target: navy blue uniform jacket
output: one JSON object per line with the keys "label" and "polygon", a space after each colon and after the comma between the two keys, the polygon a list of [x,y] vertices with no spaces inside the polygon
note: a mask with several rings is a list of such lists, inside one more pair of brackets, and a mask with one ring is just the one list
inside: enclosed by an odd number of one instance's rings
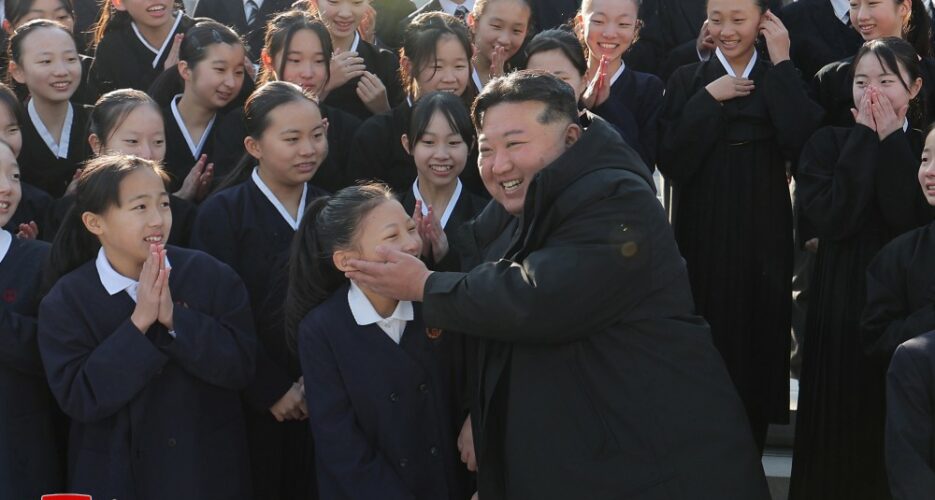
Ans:
{"label": "navy blue uniform jacket", "polygon": [[64,475],[60,458],[65,449],[59,439],[57,426],[61,416],[49,390],[39,354],[36,338],[39,277],[50,246],[46,243],[19,239],[14,237],[10,249],[0,264],[0,401],[4,401],[0,408],[0,491],[4,498],[39,498],[41,494],[60,491],[64,485]]}
{"label": "navy blue uniform jacket", "polygon": [[429,332],[422,323],[420,307],[414,303],[415,320],[408,322],[399,346],[376,325],[358,326],[353,317],[347,298],[349,285],[345,285],[307,315],[300,324],[298,334],[299,354],[304,376],[311,426],[315,441],[320,498],[325,499],[393,500],[400,499],[441,500],[467,497],[457,474],[460,468],[455,442],[460,424],[453,424],[464,415],[453,415],[450,373],[447,368],[457,336],[452,332]]}
{"label": "navy blue uniform jacket", "polygon": [[886,462],[889,485],[894,500],[923,500],[932,498],[935,487],[935,400],[935,332],[930,332],[905,342],[897,348],[890,365],[887,377],[887,411],[885,440]]}
{"label": "navy blue uniform jacket", "polygon": [[171,265],[170,288],[175,305],[173,312],[175,339],[158,323],[143,335],[129,319],[136,305],[125,291],[111,296],[101,284],[93,259],[60,279],[40,304],[39,346],[52,392],[66,414],[72,418],[68,457],[68,490],[89,494],[95,498],[142,499],[251,499],[243,417],[238,393],[253,376],[256,343],[246,290],[238,276],[227,266],[200,252],[169,246],[167,255]]}

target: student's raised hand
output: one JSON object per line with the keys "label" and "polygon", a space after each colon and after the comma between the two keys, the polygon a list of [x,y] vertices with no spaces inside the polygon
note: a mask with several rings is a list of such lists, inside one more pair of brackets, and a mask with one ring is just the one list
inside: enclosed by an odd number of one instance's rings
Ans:
{"label": "student's raised hand", "polygon": [[770,11],[767,10],[762,19],[759,29],[760,32],[765,38],[770,59],[774,65],[790,59],[790,47],[791,43],[788,31],[779,18]]}
{"label": "student's raised hand", "polygon": [[412,217],[417,227],[418,232],[423,242],[422,256],[425,257],[431,256],[437,264],[447,255],[449,248],[447,237],[439,221],[434,212],[433,207],[429,206],[427,210],[427,214],[423,216],[422,211],[422,202],[417,200],[416,204]]}
{"label": "student's raised hand", "polygon": [[356,91],[358,96],[366,107],[374,114],[378,114],[390,110],[390,106],[388,100],[385,86],[377,76],[370,72],[364,72],[358,83]]}
{"label": "student's raised hand", "polygon": [[195,202],[200,202],[208,193],[213,180],[214,170],[213,163],[207,164],[207,155],[203,154],[189,172],[183,181],[181,188],[174,195],[180,198]]}
{"label": "student's raised hand", "polygon": [[332,57],[330,64],[330,77],[326,85],[326,90],[330,91],[342,86],[349,81],[364,74],[366,68],[363,58],[359,57],[358,52],[350,51],[338,52],[336,51]]}
{"label": "student's raised hand", "polygon": [[696,43],[696,50],[701,57],[704,58],[710,57],[716,47],[713,37],[710,35],[709,22],[705,20],[700,30]]}
{"label": "student's raised hand", "polygon": [[477,466],[474,445],[473,434],[470,415],[468,415],[463,424],[457,439],[457,447],[460,453],[461,460],[466,466],[469,471],[473,472],[477,472]]}
{"label": "student's raised hand", "polygon": [[905,118],[908,111],[908,105],[904,105],[901,109],[895,110],[890,99],[884,94],[876,89],[870,96],[871,110],[873,119],[877,126],[876,130],[881,141],[893,133],[901,129],[905,122]]}
{"label": "student's raised hand", "polygon": [[749,96],[755,87],[753,80],[739,77],[733,77],[729,75],[725,75],[708,84],[705,88],[710,95],[719,102],[727,101],[739,97]]}
{"label": "student's raised hand", "polygon": [[380,245],[376,249],[378,257],[383,262],[354,259],[348,260],[348,267],[355,270],[344,273],[346,277],[368,288],[377,294],[399,300],[422,301],[425,283],[431,273],[422,261],[412,255]]}
{"label": "student's raised hand", "polygon": [[497,45],[493,49],[490,55],[491,64],[489,70],[489,76],[491,79],[505,75],[505,66],[507,61],[506,48],[502,46]]}
{"label": "student's raised hand", "polygon": [[591,109],[598,107],[608,99],[610,94],[610,85],[608,81],[607,68],[610,61],[606,55],[601,57],[600,62],[597,69],[592,76],[588,86],[582,96],[582,100],[586,108]]}
{"label": "student's raised hand", "polygon": [[302,392],[303,391],[298,383],[294,383],[286,393],[272,406],[269,409],[278,422],[283,422],[287,420],[303,420],[307,418],[307,405]]}
{"label": "student's raised hand", "polygon": [[162,289],[166,271],[162,269],[160,246],[153,244],[150,248],[150,253],[142,267],[137,290],[137,303],[130,320],[143,335],[159,318]]}
{"label": "student's raised hand", "polygon": [[179,34],[174,35],[172,45],[165,61],[164,65],[164,69],[168,69],[172,67],[177,65],[179,61],[180,46],[184,38],[184,34],[179,33]]}
{"label": "student's raised hand", "polygon": [[855,121],[855,123],[865,126],[875,131],[878,129],[874,119],[871,103],[871,95],[875,88],[875,87],[870,86],[865,90],[864,94],[859,103],[857,103],[857,108],[852,108],[851,111]]}
{"label": "student's raised hand", "polygon": [[30,221],[29,223],[25,223],[19,224],[18,229],[16,236],[20,239],[33,240],[37,238],[38,234],[38,227],[35,221]]}

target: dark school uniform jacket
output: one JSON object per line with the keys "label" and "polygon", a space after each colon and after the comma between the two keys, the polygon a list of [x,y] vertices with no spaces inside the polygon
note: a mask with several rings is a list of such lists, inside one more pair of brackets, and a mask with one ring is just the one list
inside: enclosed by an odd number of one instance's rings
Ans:
{"label": "dark school uniform jacket", "polygon": [[189,173],[201,155],[207,155],[207,163],[212,163],[214,159],[215,138],[217,131],[216,127],[221,116],[216,114],[209,128],[204,131],[204,142],[199,152],[194,156],[183,131],[185,124],[176,119],[169,104],[162,109],[165,125],[166,150],[163,164],[170,178],[169,186],[169,192],[176,192],[181,188],[185,178]]}
{"label": "dark school uniform jacket", "polygon": [[300,323],[298,331],[299,354],[306,385],[306,397],[309,404],[309,422],[315,441],[319,493],[322,499],[407,499],[431,500],[468,498],[458,473],[462,467],[456,449],[456,440],[463,415],[451,415],[450,372],[446,369],[450,355],[450,344],[456,340],[456,333],[427,329],[421,320],[420,307],[414,303],[414,320],[408,322],[398,345],[377,324],[359,326],[354,319],[348,301],[348,285],[343,285],[322,304],[314,308]]}
{"label": "dark school uniform jacket", "polygon": [[658,137],[659,115],[662,109],[665,86],[659,78],[652,74],[635,71],[626,67],[620,76],[612,85],[608,100],[591,110],[615,126],[623,137],[640,155],[646,165],[651,169],[655,168]]}
{"label": "dark school uniform jacket", "polygon": [[779,14],[789,33],[791,44],[791,56],[796,68],[800,70],[805,81],[810,81],[825,65],[854,55],[863,43],[863,39],[854,28],[844,23],[837,17],[830,0],[799,0],[783,7]]}
{"label": "dark school uniform jacket", "polygon": [[867,300],[862,313],[861,330],[864,347],[870,354],[888,359],[900,344],[924,333],[935,330],[935,260],[931,259],[935,248],[935,222],[903,234],[886,245],[876,256],[867,268]]}
{"label": "dark school uniform jacket", "polygon": [[[327,118],[328,122],[327,138],[328,142],[328,153],[313,178],[315,185],[331,193],[353,184],[347,172],[348,157],[353,138],[361,123],[357,117],[327,105],[321,104],[320,108],[323,118]],[[215,180],[220,181],[232,173],[246,153],[244,143],[246,132],[243,109],[241,108],[219,117],[215,125],[218,129],[214,136],[215,145],[213,149],[215,168]]]}
{"label": "dark school uniform jacket", "polygon": [[64,490],[65,477],[63,467],[64,443],[59,431],[61,415],[49,389],[39,352],[36,336],[39,285],[43,266],[50,248],[46,242],[17,239],[14,234],[10,248],[0,264],[0,399],[3,403],[0,407],[0,490],[6,498],[39,498],[42,494]]}
{"label": "dark school uniform jacket", "polygon": [[489,500],[521,498],[551,499],[682,498],[770,498],[744,411],[703,319],[694,315],[686,271],[662,207],[656,199],[649,170],[607,122],[597,116],[576,143],[534,177],[528,188],[522,217],[514,217],[494,202],[463,229],[457,248],[469,273],[434,272],[425,284],[423,310],[426,326],[480,336],[478,402],[473,411],[480,497]]}
{"label": "dark school uniform jacket", "polygon": [[885,447],[888,484],[894,500],[921,500],[930,499],[935,488],[935,400],[935,332],[929,332],[906,341],[897,348],[888,369],[886,391],[887,396],[886,405]]}
{"label": "dark school uniform jacket", "polygon": [[227,266],[201,252],[169,246],[168,255],[172,271],[168,282],[172,293],[175,339],[162,324],[154,324],[144,335],[129,321],[136,304],[125,291],[110,296],[102,285],[93,259],[60,279],[41,303],[39,319],[39,348],[53,394],[65,413],[72,419],[68,457],[68,489],[101,498],[138,499],[252,499],[243,418],[238,392],[253,377],[256,343],[248,298],[241,279]]}
{"label": "dark school uniform jacket", "polygon": [[57,158],[39,134],[28,113],[22,127],[23,146],[18,157],[18,163],[22,165],[21,172],[22,181],[30,184],[46,192],[54,198],[60,198],[72,180],[75,172],[87,158],[88,151],[87,142],[87,130],[91,107],[71,103],[73,111],[73,119],[70,131],[67,158]]}
{"label": "dark school uniform jacket", "polygon": [[[378,180],[386,183],[398,194],[410,189],[417,175],[417,171],[413,157],[402,147],[401,136],[409,133],[410,122],[412,115],[412,107],[405,101],[389,111],[373,116],[363,122],[354,137],[348,160],[348,173],[352,183],[362,180]],[[465,168],[459,176],[464,184],[465,189],[482,196],[487,194],[477,168],[477,147],[473,144],[469,144],[470,150]]]}
{"label": "dark school uniform jacket", "polygon": [[290,9],[292,1],[286,0],[264,0],[257,13],[256,18],[253,24],[248,25],[243,0],[200,0],[195,9],[194,17],[198,18],[207,17],[232,28],[236,33],[240,34],[247,46],[249,58],[256,63],[260,58],[260,53],[263,48],[267,22],[279,13]]}
{"label": "dark school uniform jacket", "polygon": [[[388,101],[391,108],[396,106],[405,100],[405,94],[398,77],[399,63],[396,55],[387,50],[378,48],[362,39],[358,42],[357,50],[358,54],[364,61],[367,70],[379,78],[385,87]],[[356,90],[360,77],[349,80],[343,85],[329,92],[323,103],[349,113],[363,120],[373,115],[358,97]]]}
{"label": "dark school uniform jacket", "polygon": [[[146,92],[152,83],[163,71],[165,62],[171,48],[171,40],[154,65],[155,53],[143,44],[132,28],[130,21],[126,20],[109,27],[95,51],[95,59],[90,70],[90,84],[100,94],[123,88],[132,88]],[[194,20],[179,11],[177,15],[183,15],[171,37],[179,33],[184,33],[195,24]]]}

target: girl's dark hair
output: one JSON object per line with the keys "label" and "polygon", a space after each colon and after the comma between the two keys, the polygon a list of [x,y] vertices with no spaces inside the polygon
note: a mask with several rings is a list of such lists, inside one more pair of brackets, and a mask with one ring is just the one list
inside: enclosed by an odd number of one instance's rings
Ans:
{"label": "girl's dark hair", "polygon": [[468,112],[463,103],[457,96],[446,92],[433,92],[419,99],[414,106],[407,135],[407,140],[411,151],[425,133],[433,116],[438,112],[442,113],[452,131],[460,135],[470,150],[474,140],[475,131]]}
{"label": "girl's dark hair", "polygon": [[333,255],[337,250],[350,249],[363,219],[377,206],[386,201],[394,199],[389,186],[371,183],[343,188],[333,195],[316,199],[307,209],[292,242],[289,265],[289,281],[284,306],[285,328],[288,345],[295,351],[299,323],[315,307],[324,301],[347,281],[343,273],[333,264]]}
{"label": "girl's dark hair", "polygon": [[[261,86],[254,91],[247,100],[244,107],[244,123],[246,135],[258,140],[270,125],[269,116],[274,109],[285,104],[298,101],[311,102],[318,106],[317,100],[311,95],[307,93],[299,86],[290,82],[280,81],[272,81]],[[220,184],[216,190],[222,190],[245,181],[250,175],[253,166],[256,161],[248,152],[242,158],[231,172]]]}
{"label": "girl's dark hair", "polygon": [[[4,9],[5,16],[11,25],[16,25],[19,20],[29,14],[35,0],[5,0]],[[58,0],[62,6],[73,19],[75,18],[74,6],[72,0]]]}
{"label": "girl's dark hair", "polygon": [[[921,0],[912,0],[910,13],[903,30],[903,36],[913,47],[918,55],[923,58],[932,56],[933,52],[931,37],[931,20],[925,8],[925,3]],[[894,0],[894,3],[898,5],[907,0]]]}
{"label": "girl's dark hair", "polygon": [[[907,92],[910,90],[910,86],[917,78],[924,78],[918,56],[909,42],[897,37],[885,37],[876,40],[872,40],[864,43],[857,53],[851,66],[850,75],[853,80],[858,62],[865,56],[871,54],[877,59],[883,68],[893,73]],[[914,127],[921,128],[928,124],[926,113],[924,86],[909,104],[908,118]],[[905,80],[900,69],[902,67],[908,73],[909,81]]]}
{"label": "girl's dark hair", "polygon": [[[59,29],[66,33],[70,39],[74,42],[71,32],[63,25],[59,22],[45,19],[36,19],[22,25],[15,30],[9,38],[8,47],[8,60],[21,64],[22,60],[23,46],[25,39],[32,33],[40,29],[46,28]],[[75,47],[77,51],[77,43]]]}
{"label": "girl's dark hair", "polygon": [[[208,48],[213,45],[218,44],[238,45],[244,48],[244,43],[237,33],[230,28],[213,20],[205,18],[199,18],[195,24],[187,30],[179,49],[179,61],[185,61],[189,67],[193,69],[208,56]],[[174,96],[184,91],[184,83],[176,65],[163,71],[151,85],[148,93],[159,105],[167,105]]]}
{"label": "girl's dark hair", "polygon": [[[114,0],[104,0],[100,5],[100,13],[97,21],[91,31],[92,37],[89,49],[95,49],[106,33],[129,26],[132,19],[128,12],[117,10],[114,4]],[[182,15],[183,8],[181,0],[174,0],[173,5],[174,11],[178,11],[178,15]]]}
{"label": "girl's dark hair", "polygon": [[100,97],[91,112],[88,128],[88,135],[95,134],[99,139],[102,145],[105,145],[112,134],[123,122],[132,111],[141,106],[150,106],[161,114],[161,110],[153,99],[143,92],[135,89],[122,89],[109,92]]}
{"label": "girl's dark hair", "polygon": [[580,75],[584,75],[587,71],[587,61],[585,55],[585,50],[578,38],[568,31],[561,29],[551,29],[539,33],[533,37],[527,46],[526,50],[527,56],[527,61],[535,54],[542,52],[548,52],[554,50],[559,50],[573,65]]}
{"label": "girl's dark hair", "polygon": [[5,84],[0,83],[0,104],[6,107],[21,126],[26,122],[26,113],[22,103],[11,88]]}
{"label": "girl's dark hair", "polygon": [[317,35],[321,44],[325,65],[326,83],[330,78],[330,62],[333,52],[333,47],[331,37],[324,24],[315,16],[306,11],[298,10],[290,10],[276,16],[268,22],[264,45],[266,53],[272,61],[278,53],[283,55],[280,65],[274,72],[265,64],[261,70],[257,82],[261,85],[282,77],[287,61],[287,55],[291,47],[295,34],[302,30],[310,30]]}
{"label": "girl's dark hair", "polygon": [[411,71],[400,65],[399,75],[408,95],[415,96],[416,77],[422,70],[435,62],[437,58],[436,50],[438,42],[444,37],[449,36],[454,37],[460,44],[464,50],[469,67],[473,56],[473,48],[468,30],[465,24],[453,16],[442,12],[427,12],[419,15],[406,27],[402,39],[401,56],[407,57],[411,63]]}
{"label": "girl's dark hair", "polygon": [[[583,20],[585,10],[589,8],[593,0],[583,0],[580,8],[578,12],[579,16],[574,17],[573,28],[578,37],[579,43],[583,51],[586,61],[590,56],[590,52],[585,39]],[[625,53],[630,51],[639,39],[640,32],[643,26],[643,21],[639,17],[642,4],[642,0],[630,0],[635,4],[638,18],[635,21],[635,32],[634,37]],[[767,0],[752,0],[760,9],[764,13],[767,9]]]}
{"label": "girl's dark hair", "polygon": [[55,237],[50,251],[48,272],[45,278],[46,291],[61,277],[94,258],[101,245],[97,237],[87,230],[82,220],[82,215],[86,212],[101,214],[111,207],[120,206],[120,183],[130,174],[141,169],[152,169],[167,183],[168,177],[159,163],[130,155],[104,155],[88,161],[77,183],[73,205],[68,210]]}

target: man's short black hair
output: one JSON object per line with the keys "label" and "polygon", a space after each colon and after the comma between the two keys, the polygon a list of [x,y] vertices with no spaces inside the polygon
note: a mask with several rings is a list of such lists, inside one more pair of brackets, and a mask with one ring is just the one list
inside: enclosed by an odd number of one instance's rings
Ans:
{"label": "man's short black hair", "polygon": [[471,117],[476,129],[481,130],[485,111],[498,104],[532,101],[542,102],[546,107],[545,111],[536,120],[544,124],[560,121],[575,123],[578,116],[577,101],[573,89],[566,83],[551,74],[541,71],[526,70],[516,72],[491,80],[475,100],[472,108]]}

